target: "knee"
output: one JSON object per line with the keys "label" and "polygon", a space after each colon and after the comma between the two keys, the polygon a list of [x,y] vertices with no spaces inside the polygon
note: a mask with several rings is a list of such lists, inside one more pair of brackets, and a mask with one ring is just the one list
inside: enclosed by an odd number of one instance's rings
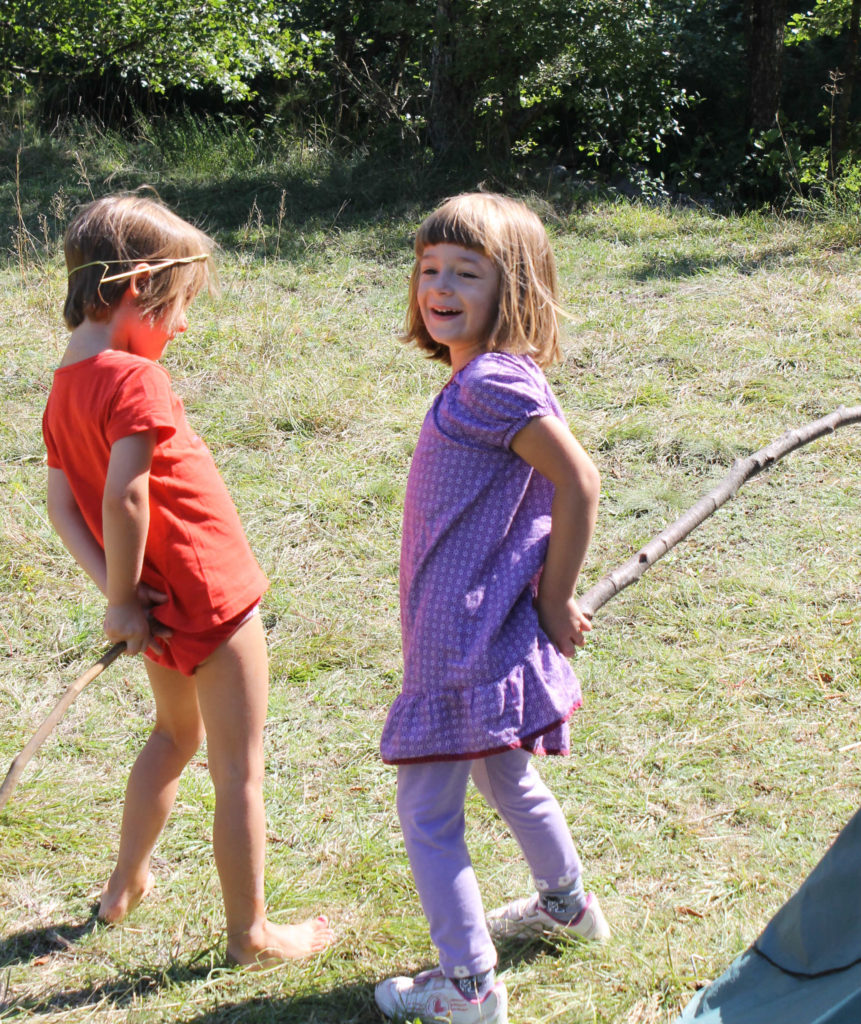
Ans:
{"label": "knee", "polygon": [[210,750],[208,760],[209,771],[216,791],[224,789],[262,789],[264,770],[263,758],[252,754],[230,757],[220,756],[217,751]]}
{"label": "knee", "polygon": [[177,729],[170,729],[157,722],[152,733],[154,738],[169,746],[174,757],[184,765],[188,763],[200,747],[205,737],[205,733],[202,726]]}
{"label": "knee", "polygon": [[463,834],[465,827],[465,817],[463,803],[449,804],[433,800],[406,798],[399,793],[397,803],[398,815],[405,838],[433,844],[444,842]]}
{"label": "knee", "polygon": [[397,808],[405,838],[413,837],[423,843],[444,841],[463,833],[464,825],[464,804],[469,768],[467,762],[444,762],[401,766],[398,773]]}

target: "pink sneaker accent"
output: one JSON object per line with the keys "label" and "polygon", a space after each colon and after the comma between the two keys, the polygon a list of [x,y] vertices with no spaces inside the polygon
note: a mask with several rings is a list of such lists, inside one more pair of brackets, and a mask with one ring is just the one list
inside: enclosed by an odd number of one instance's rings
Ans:
{"label": "pink sneaker accent", "polygon": [[611,933],[597,897],[593,893],[588,894],[586,908],[575,918],[567,921],[557,919],[540,906],[539,893],[531,897],[519,899],[493,911],[487,915],[488,930],[493,938],[526,939],[540,935],[563,934],[585,941],[605,941],[610,938]]}
{"label": "pink sneaker accent", "polygon": [[375,989],[375,1002],[384,1015],[396,1021],[420,1021],[424,1024],[507,1024],[507,992],[503,981],[497,980],[489,993],[480,1002],[468,1000],[452,982],[438,968],[420,973],[415,978],[395,977],[379,983]]}

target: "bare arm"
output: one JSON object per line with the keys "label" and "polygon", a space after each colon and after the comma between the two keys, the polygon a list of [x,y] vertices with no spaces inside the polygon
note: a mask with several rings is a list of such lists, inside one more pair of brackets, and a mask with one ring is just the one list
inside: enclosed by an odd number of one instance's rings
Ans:
{"label": "bare arm", "polygon": [[551,528],[546,559],[538,590],[537,607],[540,626],[564,655],[569,656],[585,642],[583,634],[592,628],[590,620],[580,611],[574,596],[577,581],[595,525],[600,489],[599,473],[593,462],[562,421],[551,416],[533,419],[516,434],[511,446],[514,452],[551,482],[556,487],[551,512]]}
{"label": "bare arm", "polygon": [[149,472],[158,432],[151,430],[124,437],[112,445],[103,498],[102,509],[106,572],[105,592],[108,600],[104,623],[105,634],[113,641],[125,640],[128,654],[137,654],[148,646],[152,636],[147,610],[139,595],[139,587],[149,523]]}
{"label": "bare arm", "polygon": [[48,467],[47,508],[49,519],[69,552],[102,592],[106,594],[106,569],[104,553],[85,521],[63,470]]}

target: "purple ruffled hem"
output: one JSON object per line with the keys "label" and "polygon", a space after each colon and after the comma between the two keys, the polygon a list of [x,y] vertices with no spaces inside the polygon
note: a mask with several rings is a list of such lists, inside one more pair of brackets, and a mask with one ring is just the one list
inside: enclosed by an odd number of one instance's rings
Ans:
{"label": "purple ruffled hem", "polygon": [[391,707],[381,738],[381,754],[384,763],[393,764],[473,759],[521,747],[536,754],[567,754],[569,750],[568,719],[582,703],[579,681],[568,663],[556,651],[539,651],[502,679],[466,688],[449,688],[419,693],[401,693]]}
{"label": "purple ruffled hem", "polygon": [[383,763],[392,765],[467,760],[474,760],[505,752],[507,750],[521,748],[536,756],[567,756],[570,752],[568,721],[575,711],[582,706],[582,699],[578,699],[563,718],[543,728],[531,736],[507,744],[484,750],[465,753],[444,753],[413,757],[389,758],[382,754]]}

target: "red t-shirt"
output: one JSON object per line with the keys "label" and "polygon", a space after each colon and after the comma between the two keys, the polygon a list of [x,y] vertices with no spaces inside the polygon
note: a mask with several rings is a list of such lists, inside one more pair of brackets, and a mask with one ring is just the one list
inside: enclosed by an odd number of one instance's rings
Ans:
{"label": "red t-shirt", "polygon": [[63,471],[89,529],[103,547],[102,502],[111,445],[121,438],[152,429],[159,431],[149,478],[150,519],[141,580],[168,595],[168,601],[156,609],[156,617],[167,626],[187,632],[201,632],[225,622],[254,603],[266,589],[269,583],[253,556],[234,505],[207,447],[189,427],[181,400],[173,393],[168,372],[155,362],[124,352],[108,349],[88,359],[57,369],[42,421],[49,466]]}

